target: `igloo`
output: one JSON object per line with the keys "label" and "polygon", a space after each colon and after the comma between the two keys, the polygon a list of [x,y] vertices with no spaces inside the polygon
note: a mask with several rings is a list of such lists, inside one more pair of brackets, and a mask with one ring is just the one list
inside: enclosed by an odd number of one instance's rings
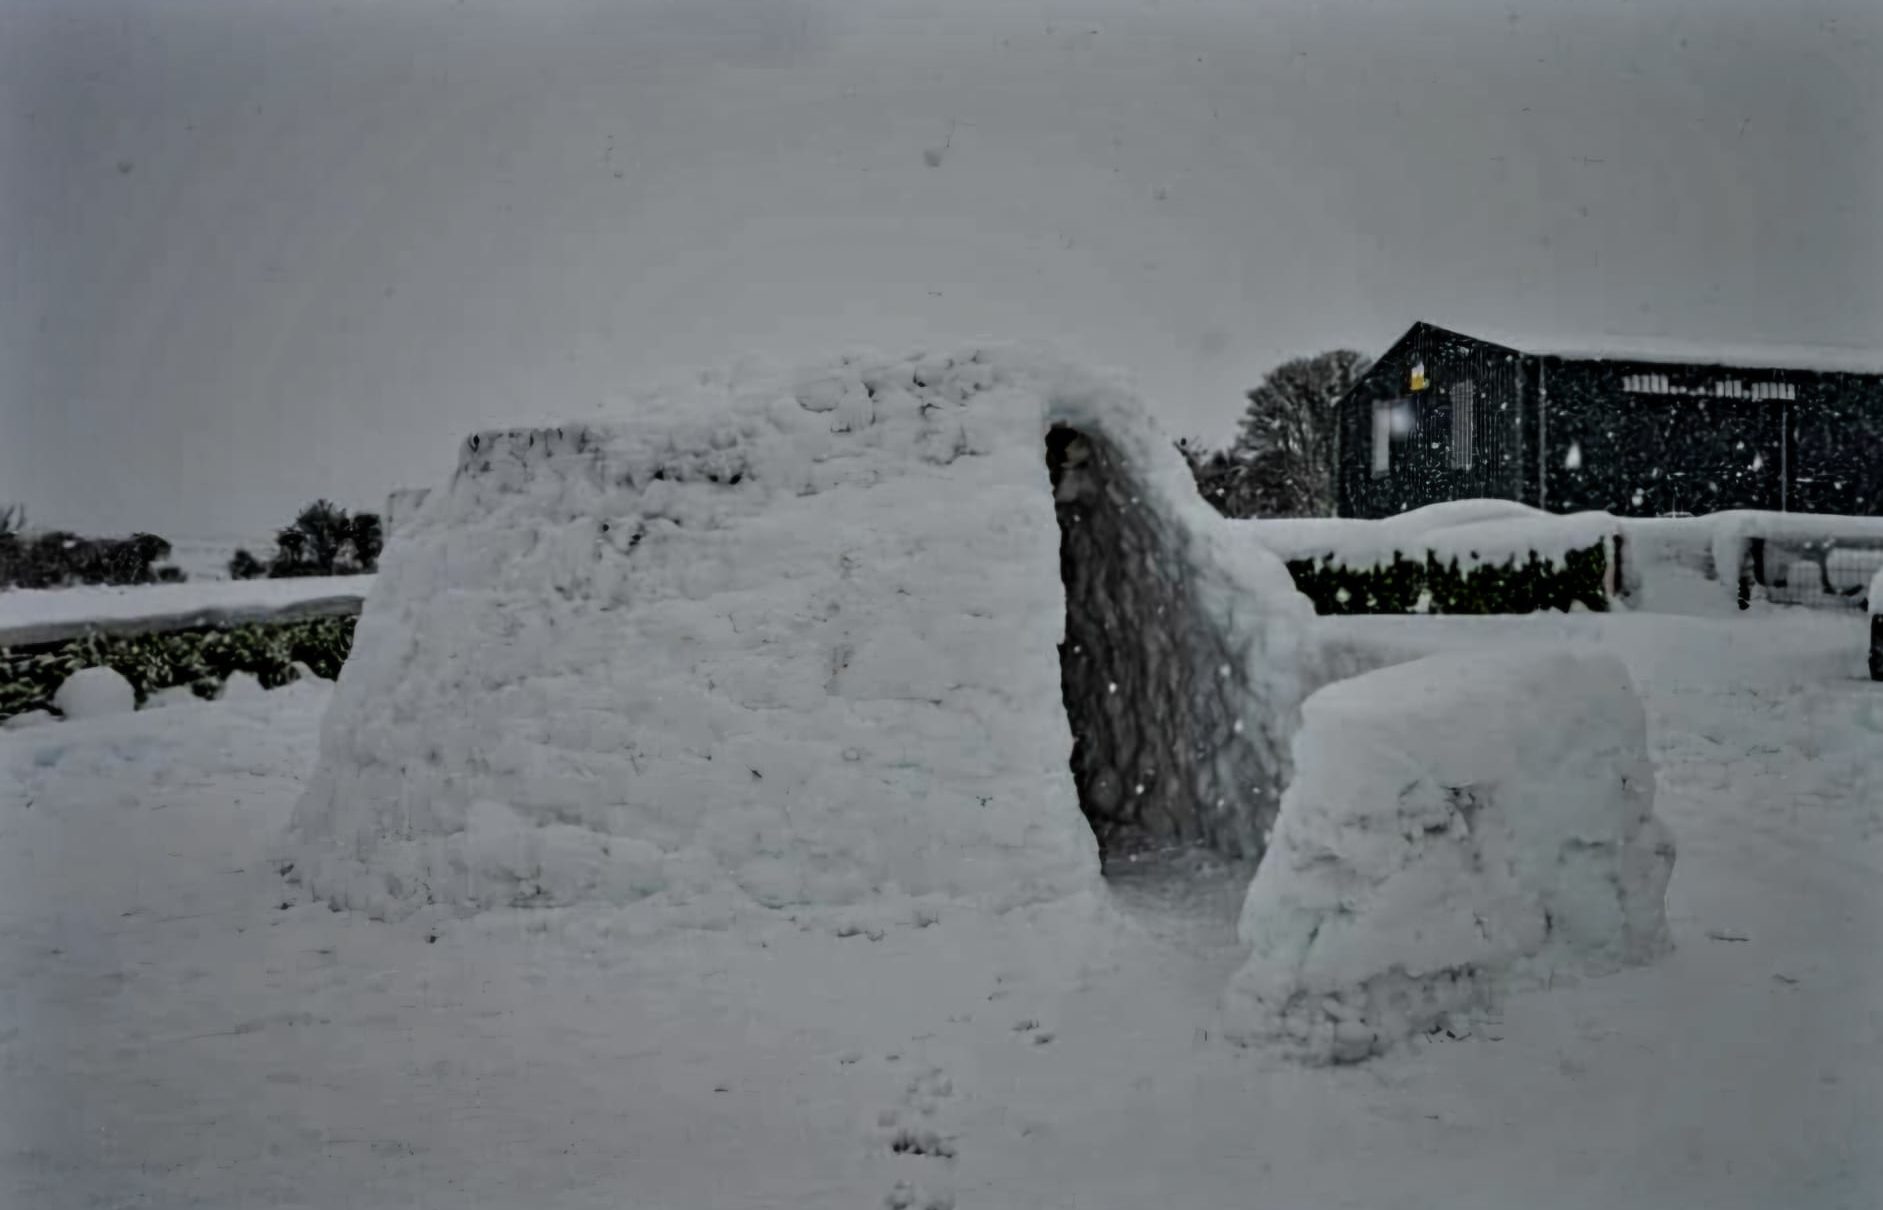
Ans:
{"label": "igloo", "polygon": [[396,918],[429,903],[460,909],[731,894],[769,906],[844,904],[890,894],[1031,902],[1095,886],[1102,848],[1169,841],[1256,856],[1279,801],[1300,696],[1307,606],[1278,560],[1199,499],[1185,465],[1124,382],[1018,349],[936,356],[850,356],[807,372],[713,374],[636,399],[623,422],[483,433],[464,441],[455,474],[396,527],[324,721],[315,773],[290,825],[293,875],[330,902]]}

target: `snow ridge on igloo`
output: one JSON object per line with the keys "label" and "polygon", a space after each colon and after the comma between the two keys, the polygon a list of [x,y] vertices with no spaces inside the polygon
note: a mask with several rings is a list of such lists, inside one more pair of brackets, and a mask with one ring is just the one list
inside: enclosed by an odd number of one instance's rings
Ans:
{"label": "snow ridge on igloo", "polygon": [[[1278,560],[1203,504],[1180,457],[1122,382],[1016,349],[898,358],[853,355],[806,372],[713,375],[638,400],[623,423],[484,433],[465,440],[453,480],[430,495],[389,544],[323,725],[317,767],[289,828],[295,876],[332,903],[395,917],[430,903],[462,908],[690,898],[734,890],[764,905],[840,904],[888,894],[1036,901],[1092,887],[1099,856],[1070,765],[1079,694],[1108,674],[1065,671],[1058,647],[1068,628],[1059,525],[1108,508],[1131,537],[1085,591],[1111,577],[1140,616],[1113,615],[1086,629],[1093,642],[1152,711],[1181,698],[1201,740],[1174,754],[1155,732],[1130,732],[1133,752],[1087,757],[1136,762],[1116,778],[1159,808],[1097,807],[1168,837],[1256,851],[1286,779],[1306,605]],[[1048,468],[1049,435],[1069,428],[1086,449],[1084,480]],[[1148,629],[1164,635],[1152,651],[1135,637]]]}

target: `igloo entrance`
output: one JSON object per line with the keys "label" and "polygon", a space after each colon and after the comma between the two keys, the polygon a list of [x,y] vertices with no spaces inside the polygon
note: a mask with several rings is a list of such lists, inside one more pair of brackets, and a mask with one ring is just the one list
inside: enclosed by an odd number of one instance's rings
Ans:
{"label": "igloo entrance", "polygon": [[1081,806],[1108,864],[1153,849],[1200,845],[1234,858],[1260,857],[1263,825],[1273,814],[1272,774],[1246,735],[1241,716],[1249,701],[1246,659],[1195,606],[1186,574],[1191,537],[1142,505],[1128,466],[1115,447],[1092,433],[1057,424],[1047,434],[1047,460],[1061,534],[1060,559],[1067,614],[1065,638],[1060,647],[1063,698],[1074,738],[1071,767]]}

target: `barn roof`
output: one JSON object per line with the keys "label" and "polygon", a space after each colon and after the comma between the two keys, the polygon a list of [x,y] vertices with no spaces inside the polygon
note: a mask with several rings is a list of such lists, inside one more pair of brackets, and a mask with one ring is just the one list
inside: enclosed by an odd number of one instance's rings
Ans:
{"label": "barn roof", "polygon": [[1861,348],[1849,346],[1757,344],[1682,341],[1657,338],[1609,335],[1551,340],[1530,340],[1495,331],[1475,330],[1464,334],[1493,343],[1516,348],[1533,355],[1561,357],[1570,360],[1618,360],[1652,362],[1674,365],[1717,365],[1748,369],[1784,369],[1883,375],[1883,347]]}

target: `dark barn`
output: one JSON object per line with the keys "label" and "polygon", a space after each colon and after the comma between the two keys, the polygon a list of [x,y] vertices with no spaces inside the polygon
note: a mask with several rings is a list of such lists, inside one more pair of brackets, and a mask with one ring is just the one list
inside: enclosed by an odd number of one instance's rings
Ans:
{"label": "dark barn", "polygon": [[1629,517],[1744,509],[1867,515],[1883,513],[1883,374],[1528,353],[1420,322],[1391,347],[1338,404],[1340,429],[1339,510],[1346,517],[1383,517],[1426,504],[1473,497],[1507,498],[1557,512],[1601,510]]}

